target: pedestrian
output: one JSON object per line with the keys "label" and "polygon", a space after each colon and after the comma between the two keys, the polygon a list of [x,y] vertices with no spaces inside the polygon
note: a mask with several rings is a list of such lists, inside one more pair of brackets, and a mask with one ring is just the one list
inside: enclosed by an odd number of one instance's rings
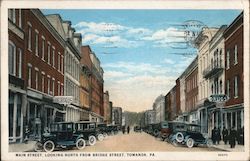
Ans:
{"label": "pedestrian", "polygon": [[235,127],[234,127],[230,130],[229,139],[230,148],[235,148],[236,142],[237,133],[235,129]]}
{"label": "pedestrian", "polygon": [[122,126],[122,133],[125,134],[125,126]]}
{"label": "pedestrian", "polygon": [[219,127],[216,132],[216,141],[218,145],[220,144],[221,136],[221,131]]}
{"label": "pedestrian", "polygon": [[214,145],[216,142],[216,127],[214,127],[213,131],[212,129],[212,134],[211,138],[213,142]]}
{"label": "pedestrian", "polygon": [[222,133],[223,140],[225,145],[227,144],[228,140],[228,131],[224,126]]}
{"label": "pedestrian", "polygon": [[130,131],[130,127],[128,125],[127,130],[128,135]]}

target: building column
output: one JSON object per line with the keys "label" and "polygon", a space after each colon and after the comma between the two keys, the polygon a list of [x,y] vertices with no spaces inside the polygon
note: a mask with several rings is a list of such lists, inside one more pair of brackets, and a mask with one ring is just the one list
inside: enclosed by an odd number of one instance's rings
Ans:
{"label": "building column", "polygon": [[241,126],[243,129],[244,123],[244,109],[242,109],[241,112]]}
{"label": "building column", "polygon": [[17,120],[17,94],[14,94],[14,102],[13,117],[13,142],[16,142],[16,134]]}

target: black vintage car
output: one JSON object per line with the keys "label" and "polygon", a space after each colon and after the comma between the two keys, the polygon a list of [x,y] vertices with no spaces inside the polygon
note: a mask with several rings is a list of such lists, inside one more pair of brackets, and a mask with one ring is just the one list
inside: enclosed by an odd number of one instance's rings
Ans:
{"label": "black vintage car", "polygon": [[92,146],[95,145],[96,141],[96,138],[101,137],[99,136],[100,132],[101,131],[99,131],[95,122],[83,121],[79,122],[76,122],[75,125],[76,129],[76,133],[81,134],[83,135],[86,140],[88,140],[88,144]]}
{"label": "black vintage car", "polygon": [[119,131],[119,127],[116,125],[107,125],[107,130],[108,134],[109,134],[113,135],[118,133]]}
{"label": "black vintage car", "polygon": [[59,123],[54,123],[50,125],[50,132],[44,133],[42,136],[41,140],[36,143],[35,146],[35,151],[41,151],[45,150],[47,152],[52,152],[56,147],[65,148],[71,148],[76,147],[79,149],[84,149],[86,145],[86,142],[83,135],[79,133],[76,132],[76,130],[75,123],[71,122],[57,122]]}
{"label": "black vintage car", "polygon": [[134,131],[137,132],[141,132],[141,127],[139,126],[134,126]]}
{"label": "black vintage car", "polygon": [[107,139],[109,131],[107,125],[108,124],[102,123],[98,123],[97,126],[98,129],[105,139],[106,137]]}
{"label": "black vintage car", "polygon": [[179,124],[177,125],[183,127],[178,130],[174,130],[176,131],[170,136],[170,142],[171,142],[175,145],[176,145],[180,144],[185,145],[189,148],[192,148],[193,146],[197,146],[200,144],[206,145],[207,147],[211,147],[212,145],[212,140],[208,138],[204,137],[204,136],[200,131],[200,126],[196,124],[182,123],[184,124]]}

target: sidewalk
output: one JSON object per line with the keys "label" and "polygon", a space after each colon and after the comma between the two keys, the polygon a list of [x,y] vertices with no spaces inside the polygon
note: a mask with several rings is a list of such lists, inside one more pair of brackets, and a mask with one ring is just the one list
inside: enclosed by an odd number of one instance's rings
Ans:
{"label": "sidewalk", "polygon": [[9,144],[9,152],[30,152],[34,151],[34,147],[36,143],[36,141],[28,141],[28,142],[27,144],[23,143],[19,143]]}
{"label": "sidewalk", "polygon": [[238,145],[236,144],[235,148],[230,148],[230,145],[229,144],[225,145],[224,142],[220,142],[220,144],[218,145],[213,145],[214,148],[225,151],[232,152],[244,152],[244,145]]}

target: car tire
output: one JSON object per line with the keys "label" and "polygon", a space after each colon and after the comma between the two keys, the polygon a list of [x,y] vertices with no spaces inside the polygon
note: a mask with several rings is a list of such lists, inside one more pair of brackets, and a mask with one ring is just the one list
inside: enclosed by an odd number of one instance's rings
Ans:
{"label": "car tire", "polygon": [[96,144],[96,137],[92,135],[90,136],[89,136],[88,140],[89,138],[88,142],[90,146],[92,146]]}
{"label": "car tire", "polygon": [[154,130],[153,134],[156,138],[158,136],[159,132],[158,130]]}
{"label": "car tire", "polygon": [[177,132],[175,135],[175,137],[176,141],[180,143],[184,140],[184,136],[181,132]]}
{"label": "car tire", "polygon": [[98,134],[97,138],[98,138],[99,141],[103,141],[104,139],[104,138],[103,134]]}
{"label": "car tire", "polygon": [[104,134],[103,132],[104,139],[107,139],[108,138],[108,134],[105,132]]}
{"label": "car tire", "polygon": [[186,142],[186,144],[188,148],[192,148],[194,145],[194,140],[192,138],[188,138]]}
{"label": "car tire", "polygon": [[54,142],[50,140],[46,141],[43,145],[43,149],[47,152],[52,152],[54,150],[55,146]]}
{"label": "car tire", "polygon": [[178,146],[178,143],[176,139],[175,138],[172,142],[172,145],[177,146]]}
{"label": "car tire", "polygon": [[85,140],[81,138],[80,138],[76,141],[76,145],[77,149],[79,149],[80,150],[85,148],[86,144]]}
{"label": "car tire", "polygon": [[213,146],[213,141],[210,139],[208,139],[206,143],[207,147],[210,148]]}
{"label": "car tire", "polygon": [[43,150],[43,144],[39,141],[37,142],[36,143],[34,147],[34,151],[37,152],[42,152]]}

